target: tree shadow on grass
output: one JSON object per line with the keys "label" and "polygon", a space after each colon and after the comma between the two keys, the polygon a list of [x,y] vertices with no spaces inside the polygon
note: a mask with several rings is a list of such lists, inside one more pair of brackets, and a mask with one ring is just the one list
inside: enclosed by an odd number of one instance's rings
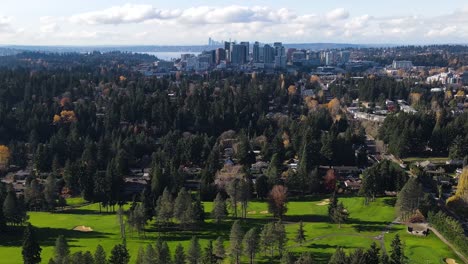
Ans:
{"label": "tree shadow on grass", "polygon": [[[381,221],[364,221],[359,219],[353,218],[351,218],[345,223],[350,224],[354,227],[357,232],[379,232],[384,231],[389,222]],[[390,231],[394,228],[390,228],[389,231]]]}
{"label": "tree shadow on grass", "polygon": [[285,215],[283,221],[288,222],[301,222],[299,221],[308,222],[329,222],[330,220],[328,216],[324,215],[307,214],[307,215]]}
{"label": "tree shadow on grass", "polygon": [[393,207],[394,207],[396,203],[396,198],[394,197],[389,198],[383,199],[383,203],[386,205]]}
{"label": "tree shadow on grass", "polygon": [[[39,228],[35,227],[35,233],[39,243],[42,246],[54,246],[56,239],[59,235],[63,235],[69,243],[82,239],[104,239],[108,238],[111,234],[110,233],[98,232],[94,231],[90,232],[84,232],[76,231],[71,229],[57,228],[49,228],[51,227]],[[17,247],[22,245],[22,240],[24,229],[24,227],[10,227],[8,231],[4,234],[2,234],[2,239],[0,239],[0,246],[6,246]]]}

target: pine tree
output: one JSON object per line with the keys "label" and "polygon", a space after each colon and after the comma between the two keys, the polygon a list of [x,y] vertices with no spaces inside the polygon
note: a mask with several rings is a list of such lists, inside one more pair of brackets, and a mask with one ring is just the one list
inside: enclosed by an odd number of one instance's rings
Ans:
{"label": "pine tree", "polygon": [[391,253],[389,257],[390,259],[390,263],[393,264],[401,264],[406,263],[406,258],[404,254],[403,246],[400,239],[399,235],[397,234],[392,241],[391,246]]}
{"label": "pine tree", "polygon": [[273,257],[275,240],[275,230],[274,223],[269,223],[264,225],[261,231],[260,236],[260,243],[261,247],[265,252],[266,253],[269,249],[271,257]]}
{"label": "pine tree", "polygon": [[90,251],[86,251],[83,255],[83,260],[82,264],[94,264],[94,260],[93,256]]}
{"label": "pine tree", "polygon": [[258,177],[255,183],[255,188],[257,195],[257,197],[263,200],[263,199],[267,197],[269,190],[268,178],[266,176],[262,175],[259,177]]}
{"label": "pine tree", "polygon": [[203,253],[201,260],[201,263],[204,264],[216,264],[217,262],[217,258],[215,254],[214,255],[213,244],[211,240],[210,240],[204,250]]}
{"label": "pine tree", "polygon": [[332,216],[333,222],[338,223],[339,227],[340,228],[341,228],[341,224],[345,222],[348,219],[349,215],[349,214],[343,204],[340,202],[337,206],[337,207],[334,211]]}
{"label": "pine tree", "polygon": [[379,250],[380,250],[377,246],[375,242],[374,241],[371,245],[371,246],[365,253],[365,263],[372,264],[379,264],[380,262],[380,255]]}
{"label": "pine tree", "polygon": [[155,248],[158,261],[158,263],[171,263],[171,256],[168,244],[167,243],[167,242],[160,240],[158,240],[156,244],[157,244]]}
{"label": "pine tree", "polygon": [[189,248],[187,254],[187,259],[190,264],[195,264],[199,263],[199,260],[201,256],[201,247],[198,238],[195,236],[194,235],[190,241],[190,243]]}
{"label": "pine tree", "polygon": [[10,223],[18,224],[19,223],[17,218],[18,210],[18,199],[15,192],[13,188],[10,184],[8,187],[7,195],[3,202],[3,215],[5,219],[5,222]]}
{"label": "pine tree", "polygon": [[278,180],[279,175],[280,177],[281,169],[281,161],[278,153],[274,153],[272,157],[269,166],[266,171],[265,174],[267,176],[269,185],[272,185],[270,186],[277,184]]}
{"label": "pine tree", "polygon": [[54,173],[50,173],[47,178],[45,183],[44,192],[44,197],[47,204],[49,210],[53,210],[57,204],[58,195],[56,185],[56,178]]}
{"label": "pine tree", "polygon": [[345,253],[342,248],[338,247],[335,252],[330,259],[328,263],[331,264],[348,264],[348,259]]}
{"label": "pine tree", "polygon": [[213,203],[213,208],[211,214],[212,218],[214,218],[218,224],[226,217],[228,213],[226,204],[220,193],[218,193]]}
{"label": "pine tree", "polygon": [[186,258],[184,251],[184,250],[183,246],[179,243],[176,248],[175,251],[174,260],[174,264],[185,264]]}
{"label": "pine tree", "polygon": [[297,175],[300,180],[299,183],[301,194],[304,195],[304,194],[307,189],[310,176],[309,176],[312,169],[311,167],[310,160],[308,156],[308,146],[307,142],[306,142],[303,147],[302,153],[300,159],[298,166]]}
{"label": "pine tree", "polygon": [[289,252],[285,252],[282,257],[280,261],[281,264],[295,264],[295,260],[293,255],[292,253],[288,251]]}
{"label": "pine tree", "polygon": [[167,188],[165,188],[163,194],[159,198],[157,202],[157,210],[156,208],[157,214],[157,220],[165,224],[169,222],[173,215],[173,207],[172,198]]}
{"label": "pine tree", "polygon": [[242,243],[243,233],[239,220],[236,220],[233,224],[231,228],[230,235],[230,253],[236,264],[240,264],[240,259],[242,252]]}
{"label": "pine tree", "polygon": [[410,178],[398,194],[397,201],[395,206],[398,214],[404,220],[408,218],[415,213],[420,206],[421,201],[423,195],[422,186],[417,178]]}
{"label": "pine tree", "polygon": [[143,247],[141,245],[138,250],[137,258],[136,259],[135,264],[144,264],[145,255],[145,251]]}
{"label": "pine tree", "polygon": [[175,199],[174,206],[174,217],[184,226],[193,221],[193,219],[191,219],[191,215],[186,213],[188,212],[186,211],[191,210],[192,204],[192,199],[190,195],[185,189],[186,188],[182,188],[179,192],[177,198]]}
{"label": "pine tree", "polygon": [[55,244],[54,253],[54,259],[55,263],[63,263],[63,259],[70,254],[70,250],[67,242],[64,236],[63,235],[59,235],[56,240]]}
{"label": "pine tree", "polygon": [[193,222],[196,223],[203,223],[205,219],[205,212],[204,207],[200,199],[196,199],[194,203],[192,204],[192,208],[193,214],[192,212],[193,218]]}
{"label": "pine tree", "polygon": [[144,262],[144,264],[152,264],[156,262],[157,264],[157,255],[156,250],[150,245],[152,244],[148,244],[146,248]]}
{"label": "pine tree", "polygon": [[303,252],[299,258],[295,263],[296,264],[311,264],[315,263],[313,261],[312,253],[310,252]]}
{"label": "pine tree", "polygon": [[230,201],[231,207],[234,211],[234,218],[237,218],[238,216],[238,205],[240,193],[240,188],[239,190],[240,183],[240,179],[236,178],[229,182],[226,187],[226,191],[228,194],[230,198]]}
{"label": "pine tree", "polygon": [[41,261],[41,250],[42,250],[38,243],[37,243],[33,226],[29,223],[28,223],[25,229],[23,237],[22,254],[23,258],[23,262],[26,264],[33,264],[40,263]]}
{"label": "pine tree", "polygon": [[302,221],[302,219],[299,224],[299,227],[296,234],[295,241],[298,243],[302,245],[302,244],[305,240],[305,234],[304,225]]}
{"label": "pine tree", "polygon": [[105,264],[107,263],[106,258],[106,254],[102,246],[101,245],[97,245],[94,255],[94,260],[95,264]]}
{"label": "pine tree", "polygon": [[259,248],[258,249],[259,241],[259,235],[256,228],[251,228],[245,235],[243,239],[243,247],[245,254],[249,257],[250,263],[251,264],[255,263],[254,262],[255,254],[256,254]]}
{"label": "pine tree", "polygon": [[126,247],[124,246],[126,245],[119,244],[115,246],[114,246],[111,252],[111,254],[109,260],[109,264],[128,264],[130,260],[130,256]]}
{"label": "pine tree", "polygon": [[281,220],[277,221],[279,222],[274,223],[274,241],[276,242],[276,246],[280,257],[282,256],[285,246],[287,242],[287,239],[285,227]]}
{"label": "pine tree", "polygon": [[215,254],[219,259],[223,259],[225,256],[225,250],[222,237],[218,237],[215,242],[214,249]]}

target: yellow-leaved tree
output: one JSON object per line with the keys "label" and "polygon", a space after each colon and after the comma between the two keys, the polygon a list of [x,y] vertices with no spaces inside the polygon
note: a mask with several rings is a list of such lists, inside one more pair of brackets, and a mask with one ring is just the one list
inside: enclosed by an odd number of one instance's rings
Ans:
{"label": "yellow-leaved tree", "polygon": [[447,199],[447,206],[453,210],[458,214],[465,217],[468,217],[468,167],[465,167],[459,177],[457,188],[455,195],[454,195]]}
{"label": "yellow-leaved tree", "polygon": [[8,163],[10,156],[10,151],[8,147],[4,145],[0,145],[0,169],[3,168],[5,168],[8,164]]}

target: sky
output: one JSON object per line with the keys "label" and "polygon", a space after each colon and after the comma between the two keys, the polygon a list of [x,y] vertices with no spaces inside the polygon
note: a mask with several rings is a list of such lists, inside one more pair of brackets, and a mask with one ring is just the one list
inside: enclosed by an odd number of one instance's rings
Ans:
{"label": "sky", "polygon": [[447,0],[443,1],[423,0],[287,0],[239,0],[235,1],[191,0],[19,0],[0,0],[0,45],[194,45],[207,44],[209,36],[216,40],[259,41],[265,43],[279,41],[286,43],[301,43],[324,42],[366,44],[417,44],[468,43],[468,0]]}

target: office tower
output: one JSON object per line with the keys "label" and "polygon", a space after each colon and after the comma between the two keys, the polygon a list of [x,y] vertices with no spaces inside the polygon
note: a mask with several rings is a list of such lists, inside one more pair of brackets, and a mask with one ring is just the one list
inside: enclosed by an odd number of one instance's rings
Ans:
{"label": "office tower", "polygon": [[241,42],[240,44],[245,46],[246,47],[245,62],[249,62],[250,61],[249,58],[250,51],[249,46],[250,46],[249,42]]}
{"label": "office tower", "polygon": [[350,56],[350,51],[341,51],[340,53],[340,57],[341,63],[345,63],[349,62]]}
{"label": "office tower", "polygon": [[221,48],[217,48],[216,51],[216,63],[217,65],[220,64],[221,61],[225,61],[226,59],[226,53],[225,49]]}
{"label": "office tower", "polygon": [[260,49],[259,42],[255,42],[253,46],[253,51],[252,55],[253,59],[253,62],[256,63],[260,62]]}
{"label": "office tower", "polygon": [[229,42],[224,42],[224,48],[226,56],[226,61],[230,61],[230,51],[231,43]]}
{"label": "office tower", "polygon": [[336,60],[335,56],[335,52],[333,51],[328,51],[327,53],[326,51],[325,58],[325,64],[327,65],[331,65],[335,64]]}
{"label": "office tower", "polygon": [[247,49],[245,45],[243,44],[236,44],[232,43],[230,49],[230,62],[233,64],[237,65],[241,65],[246,63],[246,59],[247,55],[246,56],[247,50]]}
{"label": "office tower", "polygon": [[264,46],[264,63],[274,63],[275,55],[275,48],[274,48],[268,44]]}
{"label": "office tower", "polygon": [[276,42],[273,44],[275,51],[275,56],[284,56],[285,54],[285,49],[281,42]]}

